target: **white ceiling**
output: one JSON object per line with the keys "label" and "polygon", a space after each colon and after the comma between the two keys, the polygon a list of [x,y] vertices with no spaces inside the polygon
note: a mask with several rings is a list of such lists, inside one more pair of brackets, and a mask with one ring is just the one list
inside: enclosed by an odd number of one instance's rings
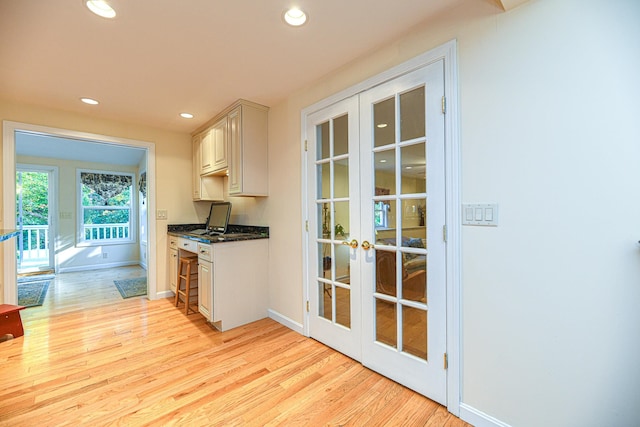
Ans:
{"label": "white ceiling", "polygon": [[[191,132],[238,98],[244,98],[269,106],[333,70],[397,38],[414,26],[461,2],[461,0],[404,0],[397,2],[378,0],[110,0],[118,15],[113,21],[98,17],[86,10],[83,0],[0,0],[0,97],[25,103],[182,132]],[[308,12],[309,21],[298,29],[285,26],[281,17],[284,10],[293,4]],[[88,106],[79,101],[79,97],[92,97],[102,102],[97,106]],[[182,111],[192,112],[196,117],[188,121],[177,116]]]}
{"label": "white ceiling", "polygon": [[15,138],[16,155],[81,161],[130,166],[138,166],[146,154],[145,149],[92,141],[70,139],[35,133],[18,131]]}

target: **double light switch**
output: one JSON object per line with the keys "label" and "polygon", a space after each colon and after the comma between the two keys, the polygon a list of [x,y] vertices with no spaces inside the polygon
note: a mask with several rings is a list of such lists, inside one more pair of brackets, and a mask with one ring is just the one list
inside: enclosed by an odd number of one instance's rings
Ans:
{"label": "double light switch", "polygon": [[462,218],[463,216],[462,225],[468,225],[493,226],[498,226],[498,204],[482,203],[480,204],[462,204]]}

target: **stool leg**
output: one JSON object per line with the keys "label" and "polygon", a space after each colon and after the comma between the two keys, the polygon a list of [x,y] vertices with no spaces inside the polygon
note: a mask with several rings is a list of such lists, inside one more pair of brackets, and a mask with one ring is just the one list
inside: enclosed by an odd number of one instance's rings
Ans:
{"label": "stool leg", "polygon": [[176,307],[179,305],[179,294],[181,277],[182,265],[183,265],[182,261],[179,261],[178,265],[176,282],[176,286],[174,303]]}
{"label": "stool leg", "polygon": [[185,314],[188,315],[189,313],[190,294],[191,268],[191,262],[188,262],[187,265],[186,269],[187,269],[186,273],[185,284]]}

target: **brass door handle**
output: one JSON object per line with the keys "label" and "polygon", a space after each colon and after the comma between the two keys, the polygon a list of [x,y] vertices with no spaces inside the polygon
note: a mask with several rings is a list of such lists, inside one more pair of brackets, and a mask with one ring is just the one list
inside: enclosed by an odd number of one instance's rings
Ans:
{"label": "brass door handle", "polygon": [[349,242],[348,241],[344,241],[340,244],[344,245],[349,246],[354,249],[356,249],[358,246],[358,241],[355,239],[354,239]]}
{"label": "brass door handle", "polygon": [[369,249],[373,249],[375,247],[374,244],[372,244],[365,240],[365,241],[362,242],[362,245],[361,245],[364,250],[368,251]]}

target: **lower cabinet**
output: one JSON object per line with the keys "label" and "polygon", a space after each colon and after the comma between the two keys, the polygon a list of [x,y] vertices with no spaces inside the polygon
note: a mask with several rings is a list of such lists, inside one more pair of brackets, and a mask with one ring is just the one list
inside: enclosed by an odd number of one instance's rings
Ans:
{"label": "lower cabinet", "polygon": [[268,239],[261,239],[211,244],[196,243],[192,240],[170,236],[169,241],[170,264],[169,271],[171,289],[175,295],[178,260],[178,256],[198,253],[198,308],[200,313],[219,330],[224,331],[267,317],[267,281]]}

